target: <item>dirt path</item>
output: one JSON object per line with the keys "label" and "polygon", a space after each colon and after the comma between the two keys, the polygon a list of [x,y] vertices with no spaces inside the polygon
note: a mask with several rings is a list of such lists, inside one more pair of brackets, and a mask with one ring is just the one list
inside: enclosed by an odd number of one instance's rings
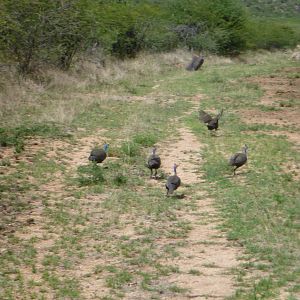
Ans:
{"label": "dirt path", "polygon": [[[33,240],[37,251],[33,268],[31,264],[19,266],[19,270],[26,278],[26,290],[37,294],[41,293],[40,284],[44,282],[45,272],[57,277],[57,287],[49,286],[43,288],[45,299],[55,299],[59,289],[68,283],[70,277],[78,281],[83,299],[94,299],[111,294],[111,290],[107,285],[106,278],[111,275],[104,266],[120,266],[129,271],[127,264],[122,267],[121,256],[116,258],[101,250],[107,241],[100,235],[106,230],[107,235],[119,239],[121,235],[133,240],[139,239],[136,230],[144,220],[133,219],[133,216],[115,216],[100,205],[106,195],[91,194],[78,200],[74,195],[74,186],[67,183],[65,178],[74,178],[77,168],[88,164],[87,158],[90,150],[94,145],[105,143],[105,131],[100,131],[95,135],[77,139],[75,143],[57,141],[50,144],[47,140],[33,141],[26,149],[22,156],[26,161],[43,149],[45,159],[64,164],[64,169],[52,174],[50,179],[34,190],[35,200],[31,202],[32,207],[28,215],[19,214],[18,221],[20,225],[14,235],[26,244]],[[159,154],[162,160],[162,170],[167,174],[171,174],[173,163],[179,164],[178,172],[183,184],[178,190],[179,195],[184,194],[183,201],[187,203],[186,208],[176,211],[178,220],[192,225],[187,237],[181,238],[185,246],[175,247],[179,254],[176,258],[162,258],[161,264],[167,266],[172,265],[180,271],[159,278],[155,286],[165,286],[158,299],[204,299],[217,298],[222,299],[233,294],[235,290],[231,269],[238,265],[239,249],[232,246],[223,233],[217,228],[221,222],[213,202],[200,187],[205,182],[200,171],[202,162],[201,151],[203,146],[196,137],[188,128],[182,127],[174,138],[158,144]],[[123,285],[124,299],[137,300],[152,298],[151,293],[141,289],[138,281]],[[157,240],[157,244],[161,243],[165,246],[178,242],[177,238],[160,237]],[[194,106],[186,115],[195,110],[199,102],[198,95],[194,100]],[[118,219],[116,224],[106,228],[105,223],[111,222],[114,218]],[[157,181],[163,194],[165,180]],[[167,288],[171,286],[181,288],[181,293]],[[72,245],[72,239],[77,239],[78,250]],[[111,247],[121,246],[109,240]],[[64,266],[63,261],[73,265],[69,268]],[[33,287],[29,286],[30,281],[38,283]],[[82,248],[85,257],[80,258]],[[76,223],[74,219],[83,220]]]}
{"label": "dirt path", "polygon": [[[233,294],[235,290],[234,283],[234,279],[230,269],[237,267],[240,253],[240,249],[232,246],[225,236],[217,227],[221,222],[214,206],[213,200],[206,196],[201,189],[201,182],[203,182],[199,168],[202,160],[201,155],[201,150],[202,146],[193,133],[186,128],[180,128],[177,140],[169,141],[160,146],[160,154],[162,161],[162,168],[164,172],[169,174],[174,162],[179,163],[178,174],[182,181],[182,187],[178,188],[178,193],[184,193],[187,202],[191,197],[196,196],[196,209],[180,216],[182,220],[192,223],[192,228],[186,240],[186,246],[180,249],[180,256],[172,262],[178,268],[181,273],[169,276],[167,280],[169,284],[173,284],[180,287],[189,290],[184,295],[180,294],[175,298],[174,295],[163,295],[161,299],[203,299],[218,298],[223,299]],[[191,196],[191,190],[197,191]]]}

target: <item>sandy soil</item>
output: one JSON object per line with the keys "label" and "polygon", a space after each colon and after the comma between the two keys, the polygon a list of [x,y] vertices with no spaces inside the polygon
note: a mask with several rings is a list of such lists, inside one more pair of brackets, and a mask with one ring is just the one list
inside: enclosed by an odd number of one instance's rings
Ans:
{"label": "sandy soil", "polygon": [[201,177],[199,170],[201,166],[201,144],[190,130],[186,128],[181,128],[178,133],[175,139],[167,142],[159,146],[158,150],[162,160],[162,168],[166,174],[172,174],[172,167],[174,163],[180,164],[177,171],[182,183],[182,187],[179,187],[176,193],[180,194],[184,193],[186,199],[191,197],[189,189],[193,186],[199,186],[196,195],[198,199],[196,205],[196,210],[180,216],[182,220],[191,222],[192,228],[187,239],[187,246],[180,249],[180,256],[171,263],[178,267],[182,273],[169,276],[166,280],[168,284],[172,284],[187,289],[187,293],[176,296],[172,295],[162,295],[160,299],[223,299],[233,294],[235,290],[234,284],[235,280],[230,269],[237,267],[239,263],[238,258],[242,250],[234,246],[227,240],[225,234],[216,227],[223,221],[219,219],[213,200],[208,197],[201,189],[201,184],[204,180]]}

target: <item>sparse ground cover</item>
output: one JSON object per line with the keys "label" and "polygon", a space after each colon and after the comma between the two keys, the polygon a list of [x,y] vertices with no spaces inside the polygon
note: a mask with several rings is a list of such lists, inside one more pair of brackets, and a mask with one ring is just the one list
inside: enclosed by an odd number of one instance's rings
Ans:
{"label": "sparse ground cover", "polygon": [[[122,74],[121,79],[114,74],[102,79],[102,83],[90,80],[81,86],[59,88],[59,80],[54,87],[25,94],[32,97],[28,107],[21,102],[20,110],[13,110],[10,103],[5,108],[2,139],[1,158],[0,210],[1,216],[0,299],[175,299],[208,299],[216,296],[212,290],[199,288],[199,281],[204,287],[225,286],[219,297],[224,298],[232,294],[232,299],[296,299],[299,294],[299,170],[300,159],[296,136],[299,125],[298,121],[285,123],[279,120],[292,113],[299,117],[299,70],[288,54],[279,52],[244,56],[241,61],[219,58],[208,58],[200,72],[187,73],[183,67],[187,57],[160,57],[160,61],[168,61],[165,67],[156,61],[144,60],[132,62],[130,74]],[[185,181],[175,197],[166,198],[164,186],[166,176],[173,163],[171,158],[186,161],[178,171]],[[170,161],[164,165],[158,182],[149,179],[149,172],[143,165],[149,149],[155,142],[165,161]],[[223,108],[225,112],[217,136],[211,136],[204,125],[197,120],[197,108],[214,111]],[[233,178],[226,159],[246,143],[249,147],[249,163],[238,171],[239,175]],[[100,166],[93,166],[86,161],[92,146],[110,143],[109,158]],[[257,78],[275,80],[282,84],[273,86],[274,96]],[[263,114],[265,119],[263,123],[246,116],[245,111]],[[278,122],[268,122],[268,113],[276,111]],[[227,253],[230,264],[216,259]],[[138,62],[149,66],[138,73]],[[189,153],[186,145],[190,142],[193,148]]]}

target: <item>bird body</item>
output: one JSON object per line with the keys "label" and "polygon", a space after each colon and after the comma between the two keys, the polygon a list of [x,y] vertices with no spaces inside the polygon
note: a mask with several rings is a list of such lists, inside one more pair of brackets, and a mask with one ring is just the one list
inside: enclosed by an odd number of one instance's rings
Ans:
{"label": "bird body", "polygon": [[178,165],[174,164],[174,169],[173,167],[174,173],[174,175],[168,177],[166,185],[167,193],[167,197],[170,193],[171,194],[180,186],[181,182],[181,180],[177,174],[176,169],[177,171],[177,166]]}
{"label": "bird body", "polygon": [[96,148],[92,150],[88,159],[96,163],[101,163],[106,159],[109,145],[107,144],[105,144],[103,148],[104,149]]}
{"label": "bird body", "polygon": [[196,71],[201,67],[204,62],[204,57],[202,56],[194,55],[191,62],[190,62],[186,68],[186,70],[191,71]]}
{"label": "bird body", "polygon": [[155,179],[157,175],[157,169],[159,169],[161,165],[161,160],[159,156],[157,155],[156,154],[156,148],[154,147],[152,151],[152,153],[149,157],[147,163],[147,167],[150,169],[151,173],[150,178],[152,178],[153,172],[153,168],[155,171]]}
{"label": "bird body", "polygon": [[218,123],[223,113],[223,109],[222,109],[219,114],[215,117],[213,117],[204,111],[202,110],[199,111],[199,118],[202,122],[206,123],[208,130],[214,130],[216,131],[218,129],[219,125]]}
{"label": "bird body", "polygon": [[248,146],[246,145],[244,145],[243,149],[242,147],[242,152],[238,153],[236,153],[230,157],[229,161],[229,165],[235,167],[234,170],[234,175],[236,174],[235,172],[238,168],[242,166],[246,163],[248,159],[247,154]]}

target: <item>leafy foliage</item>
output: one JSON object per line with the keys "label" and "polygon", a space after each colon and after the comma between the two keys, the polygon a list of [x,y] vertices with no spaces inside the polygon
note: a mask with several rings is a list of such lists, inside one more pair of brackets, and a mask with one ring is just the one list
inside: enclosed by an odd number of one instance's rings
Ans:
{"label": "leafy foliage", "polygon": [[262,15],[275,16],[273,15],[282,16],[299,16],[300,10],[300,4],[298,0],[274,0],[270,1],[266,0],[242,0],[242,1],[250,10],[253,14],[258,15]]}
{"label": "leafy foliage", "polygon": [[292,47],[296,46],[298,38],[297,38],[296,33],[292,28],[286,25],[274,20],[259,20],[250,22],[248,25],[248,31],[247,29],[248,36],[247,40],[248,48],[261,49],[265,49],[269,50],[276,49]]}
{"label": "leafy foliage", "polygon": [[82,0],[53,1],[39,0],[41,1],[17,0],[5,0],[2,4],[1,21],[2,25],[0,31],[0,41],[2,45],[2,51],[6,54],[8,58],[17,62],[20,73],[27,73],[36,68],[38,63],[45,62],[58,65],[66,70],[69,67],[76,52],[80,50],[90,38],[89,31],[91,30],[92,20],[88,13],[89,11],[85,7],[88,1]]}
{"label": "leafy foliage", "polygon": [[[252,18],[240,0],[176,0],[138,1],[134,0],[120,1],[107,0],[103,1],[83,0],[48,1],[44,0],[35,1],[25,0],[3,0],[0,5],[0,55],[17,64],[19,71],[23,74],[32,72],[45,64],[55,65],[63,69],[69,69],[76,56],[87,50],[101,48],[106,53],[122,59],[135,57],[141,50],[164,51],[180,47],[184,47],[198,51],[207,51],[224,55],[236,54],[247,48],[269,48],[273,45],[280,47],[292,46],[300,39],[293,32],[292,27],[284,27],[279,23],[269,23],[261,28],[262,23]],[[294,1],[290,0],[286,6],[282,2],[280,7],[292,7]],[[255,7],[255,1],[244,1],[248,6]],[[277,30],[275,34],[271,30],[274,24]],[[282,33],[287,29],[287,37]]]}

